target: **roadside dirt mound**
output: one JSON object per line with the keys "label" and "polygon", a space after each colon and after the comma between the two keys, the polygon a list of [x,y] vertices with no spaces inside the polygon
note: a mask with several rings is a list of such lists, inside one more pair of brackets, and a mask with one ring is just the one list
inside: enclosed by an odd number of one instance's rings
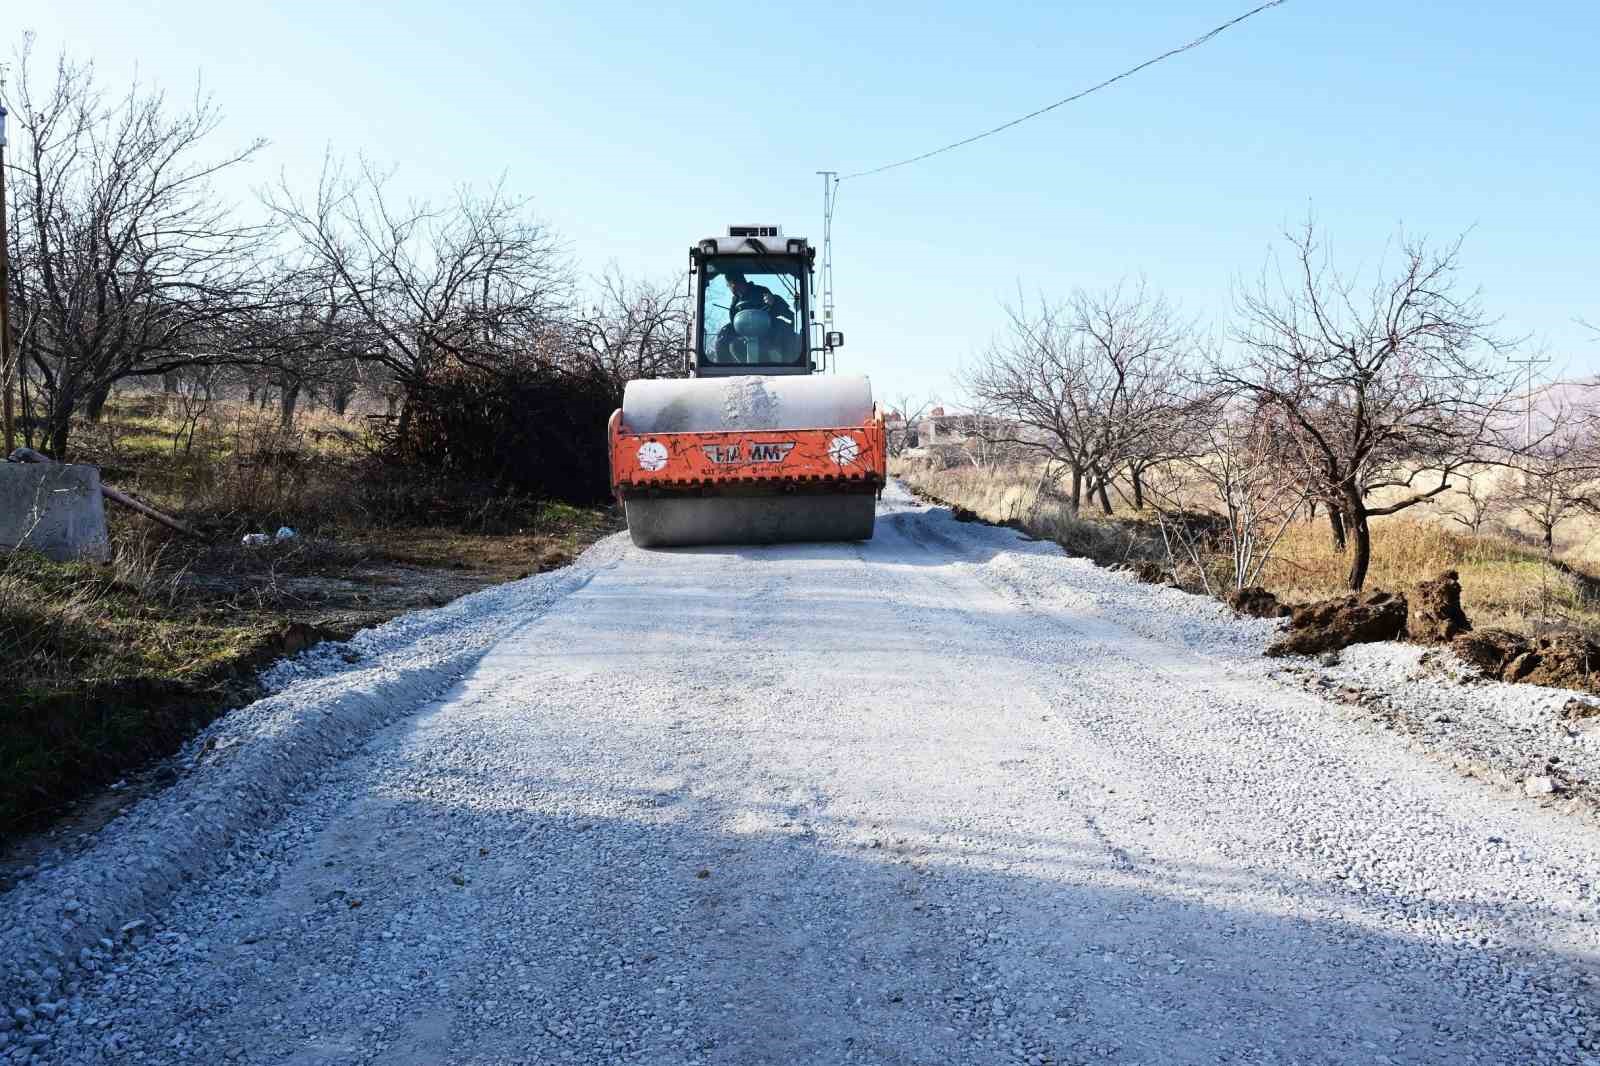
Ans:
{"label": "roadside dirt mound", "polygon": [[1480,669],[1486,677],[1500,681],[1600,692],[1600,646],[1576,632],[1561,632],[1542,637],[1528,638],[1505,630],[1489,629],[1457,637],[1450,646],[1463,659]]}
{"label": "roadside dirt mound", "polygon": [[1433,580],[1421,582],[1416,587],[1414,595],[1415,601],[1409,614],[1408,627],[1410,638],[1417,643],[1446,643],[1472,630],[1472,624],[1461,607],[1461,587],[1457,570],[1447,570]]}
{"label": "roadside dirt mound", "polygon": [[1462,659],[1481,670],[1487,676],[1497,679],[1501,678],[1505,666],[1514,658],[1527,650],[1528,639],[1519,634],[1499,628],[1489,628],[1456,637],[1451,641],[1451,648]]}
{"label": "roadside dirt mound", "polygon": [[1289,607],[1280,603],[1275,594],[1259,586],[1249,586],[1236,591],[1228,597],[1228,603],[1238,614],[1259,618],[1276,618],[1289,616],[1293,613]]}
{"label": "roadside dirt mound", "polygon": [[1148,560],[1140,560],[1129,565],[1128,570],[1140,582],[1151,584],[1166,584],[1169,580],[1169,575],[1167,570],[1159,564]]}
{"label": "roadside dirt mound", "polygon": [[1379,642],[1398,639],[1406,632],[1408,606],[1405,595],[1376,591],[1326,600],[1293,608],[1289,621],[1287,634],[1269,646],[1266,655],[1274,657],[1293,655],[1314,655],[1347,647],[1354,644]]}

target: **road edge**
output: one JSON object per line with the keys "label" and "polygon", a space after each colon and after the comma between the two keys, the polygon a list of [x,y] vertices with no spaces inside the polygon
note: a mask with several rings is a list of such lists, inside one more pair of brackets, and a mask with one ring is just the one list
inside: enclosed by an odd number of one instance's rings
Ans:
{"label": "road edge", "polygon": [[174,761],[184,769],[175,784],[140,801],[99,831],[81,850],[45,867],[0,897],[0,1008],[8,1013],[50,1002],[76,974],[95,972],[187,883],[203,879],[222,866],[234,839],[242,832],[275,822],[329,766],[352,754],[381,729],[414,714],[458,683],[496,642],[537,618],[616,562],[620,534],[591,545],[571,566],[473,593],[440,608],[406,614],[355,635],[349,642],[324,644],[266,669],[261,676],[273,693],[218,719],[186,744]]}

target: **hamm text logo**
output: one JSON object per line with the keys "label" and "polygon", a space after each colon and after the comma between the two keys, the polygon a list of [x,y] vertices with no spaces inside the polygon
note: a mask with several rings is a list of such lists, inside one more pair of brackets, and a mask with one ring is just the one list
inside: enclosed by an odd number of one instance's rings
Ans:
{"label": "hamm text logo", "polygon": [[726,445],[703,445],[703,450],[708,460],[716,465],[742,465],[766,463],[781,463],[795,446],[794,442],[770,443],[759,443],[740,442]]}

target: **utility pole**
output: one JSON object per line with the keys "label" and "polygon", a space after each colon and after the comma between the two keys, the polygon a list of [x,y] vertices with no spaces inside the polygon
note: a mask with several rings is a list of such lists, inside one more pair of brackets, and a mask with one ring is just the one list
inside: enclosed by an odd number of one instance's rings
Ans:
{"label": "utility pole", "polygon": [[1526,367],[1525,418],[1525,437],[1524,446],[1525,450],[1531,449],[1532,437],[1532,383],[1535,367],[1552,362],[1551,357],[1530,356],[1525,358],[1508,358],[1507,362],[1514,365]]}
{"label": "utility pole", "polygon": [[[831,226],[839,179],[837,171],[817,171],[823,178],[823,227],[821,285],[821,328],[824,336],[833,329],[834,317],[834,295],[831,232]],[[828,368],[831,372],[837,359],[837,353],[829,353],[833,356]]]}
{"label": "utility pole", "polygon": [[6,175],[5,150],[7,143],[6,128],[7,110],[0,103],[0,392],[4,393],[0,406],[5,444],[5,456],[9,457],[16,447],[15,410],[13,396],[17,374],[10,342],[9,313],[9,245],[5,179]]}

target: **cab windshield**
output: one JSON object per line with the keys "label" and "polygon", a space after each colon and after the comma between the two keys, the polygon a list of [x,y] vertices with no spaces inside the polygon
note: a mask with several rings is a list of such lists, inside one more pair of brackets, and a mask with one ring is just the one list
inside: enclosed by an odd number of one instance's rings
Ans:
{"label": "cab windshield", "polygon": [[795,261],[781,258],[743,255],[714,257],[705,260],[700,312],[700,359],[705,366],[783,366],[799,364],[807,355],[804,333],[801,268]]}

